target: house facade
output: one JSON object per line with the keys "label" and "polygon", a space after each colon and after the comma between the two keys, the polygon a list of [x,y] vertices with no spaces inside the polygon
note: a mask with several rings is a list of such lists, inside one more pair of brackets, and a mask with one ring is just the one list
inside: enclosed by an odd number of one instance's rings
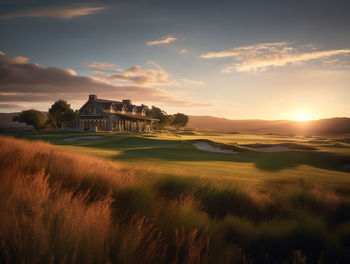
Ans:
{"label": "house facade", "polygon": [[95,95],[89,95],[88,101],[80,108],[78,117],[79,127],[81,131],[110,131],[123,132],[127,131],[142,132],[149,132],[158,129],[158,119],[155,119],[147,117],[145,111],[145,106],[137,106],[132,104],[131,100],[114,101],[110,100],[100,99]]}

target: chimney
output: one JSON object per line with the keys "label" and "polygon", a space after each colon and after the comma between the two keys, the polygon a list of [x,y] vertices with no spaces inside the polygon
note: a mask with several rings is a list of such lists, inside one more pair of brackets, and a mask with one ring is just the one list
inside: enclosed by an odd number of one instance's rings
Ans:
{"label": "chimney", "polygon": [[89,100],[93,100],[93,101],[97,100],[97,95],[89,95]]}
{"label": "chimney", "polygon": [[122,103],[129,105],[133,104],[132,103],[130,99],[125,99],[121,101],[124,102]]}

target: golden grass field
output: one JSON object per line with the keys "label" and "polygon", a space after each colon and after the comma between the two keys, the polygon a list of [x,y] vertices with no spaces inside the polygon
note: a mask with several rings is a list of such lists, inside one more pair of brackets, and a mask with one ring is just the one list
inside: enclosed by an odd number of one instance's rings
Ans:
{"label": "golden grass field", "polygon": [[[0,244],[0,262],[7,263],[279,263],[348,263],[350,259],[350,183],[349,179],[350,141],[347,137],[312,138],[271,135],[225,134],[215,132],[189,130],[169,131],[144,135],[103,133],[91,134],[50,132],[13,134],[18,138],[26,138],[21,140],[10,137],[0,137]],[[207,140],[213,145],[222,143],[227,147],[243,150],[237,154],[216,153],[196,149],[191,143],[196,140]],[[287,144],[292,150],[283,152],[260,152],[252,150],[258,146]],[[82,136],[100,136],[92,140]]]}

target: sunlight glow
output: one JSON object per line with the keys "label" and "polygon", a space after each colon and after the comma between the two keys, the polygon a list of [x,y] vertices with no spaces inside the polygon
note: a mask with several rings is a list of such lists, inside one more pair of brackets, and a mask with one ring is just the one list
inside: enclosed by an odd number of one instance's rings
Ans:
{"label": "sunlight glow", "polygon": [[294,120],[299,121],[306,121],[310,120],[310,117],[307,111],[305,110],[300,110],[296,112],[295,115]]}

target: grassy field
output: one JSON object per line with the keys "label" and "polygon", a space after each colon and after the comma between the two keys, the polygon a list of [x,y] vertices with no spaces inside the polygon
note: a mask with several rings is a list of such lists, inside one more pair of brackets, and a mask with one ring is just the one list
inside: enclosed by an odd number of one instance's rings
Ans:
{"label": "grassy field", "polygon": [[[349,175],[350,169],[350,138],[344,137],[327,138],[321,137],[315,137],[309,138],[272,135],[228,134],[200,131],[187,130],[183,131],[169,131],[159,134],[147,134],[143,135],[133,134],[120,135],[99,133],[100,139],[93,140],[87,139],[70,140],[68,139],[92,136],[97,134],[65,133],[47,132],[18,134],[14,137],[36,140],[42,140],[60,146],[66,150],[76,151],[134,166],[142,166],[156,168],[171,174],[191,176],[209,177],[219,181],[259,183],[264,183],[268,181],[296,181],[301,179],[315,183],[340,187],[350,187]],[[304,151],[299,150],[284,152],[265,153],[253,151],[245,151],[235,155],[202,151],[195,148],[189,141],[198,139],[209,140],[225,144],[239,146],[257,144],[296,144],[312,147],[316,150]]]}
{"label": "grassy field", "polygon": [[[222,263],[350,263],[350,138],[292,137],[272,135],[230,134],[193,130],[174,131],[169,130],[164,133],[147,134],[73,133],[48,132],[11,134],[26,141],[0,136],[0,263]],[[216,153],[196,149],[191,143],[199,140],[240,151],[236,154]],[[278,152],[258,152],[253,149],[264,146],[289,146],[292,151]]]}

